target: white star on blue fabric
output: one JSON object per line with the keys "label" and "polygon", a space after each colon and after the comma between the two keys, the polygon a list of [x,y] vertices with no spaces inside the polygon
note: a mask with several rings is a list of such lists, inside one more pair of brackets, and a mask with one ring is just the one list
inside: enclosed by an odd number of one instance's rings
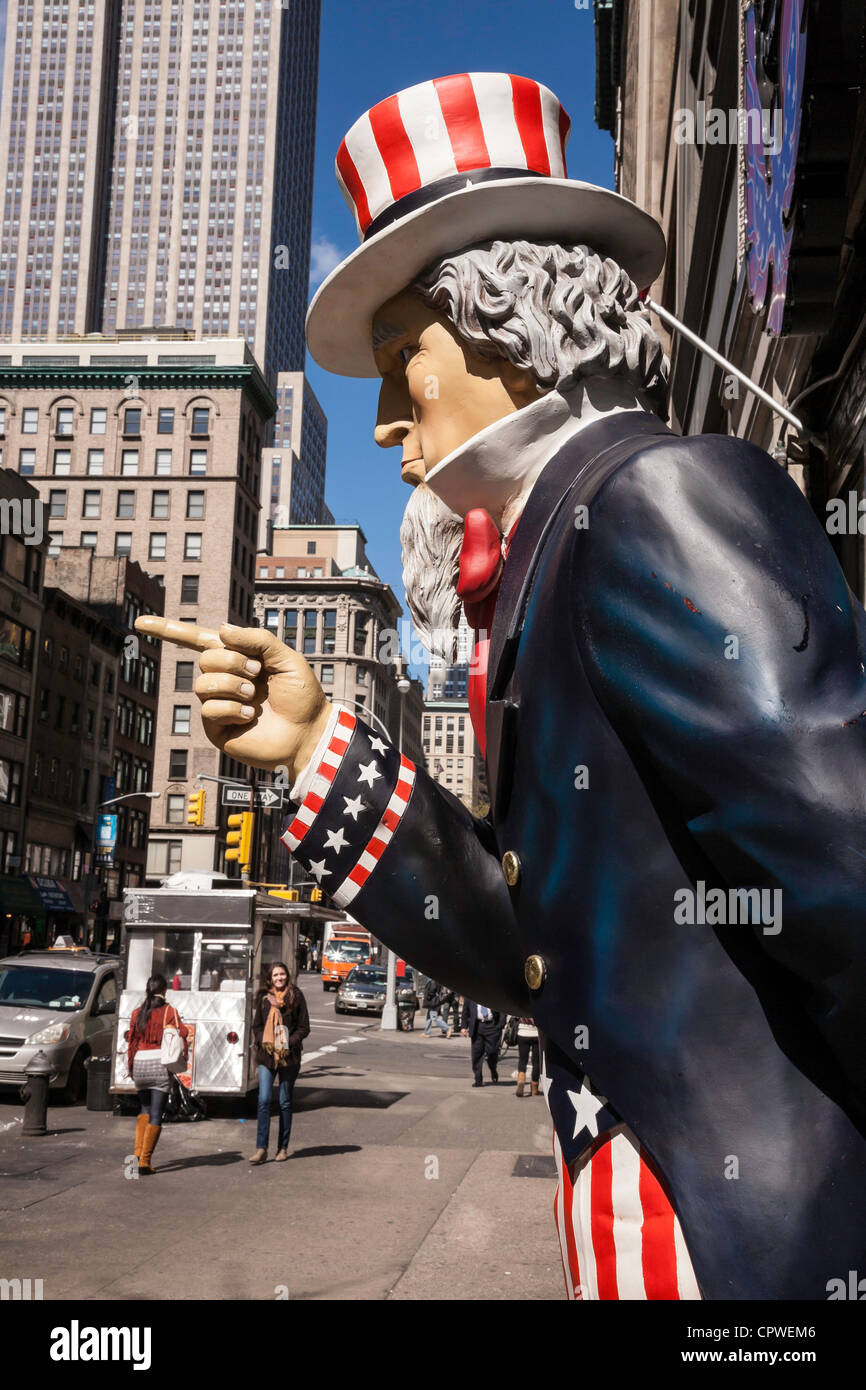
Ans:
{"label": "white star on blue fabric", "polygon": [[384,756],[386,752],[386,746],[381,737],[370,738],[370,746]]}
{"label": "white star on blue fabric", "polygon": [[332,871],[326,868],[324,859],[321,861],[311,861],[309,867],[309,871],[316,879],[318,884],[321,884],[323,876],[330,876]]}
{"label": "white star on blue fabric", "polygon": [[568,1094],[575,1109],[575,1126],[572,1138],[576,1138],[585,1128],[593,1138],[598,1136],[599,1131],[597,1118],[598,1114],[607,1104],[607,1098],[593,1094],[586,1077],[584,1077],[579,1092],[569,1090]]}
{"label": "white star on blue fabric", "polygon": [[343,828],[341,827],[335,831],[332,830],[327,832],[326,841],[326,848],[332,849],[338,852],[351,842],[346,840]]}
{"label": "white star on blue fabric", "polygon": [[365,782],[372,787],[374,780],[383,776],[372,759],[369,764],[365,765],[361,763],[358,778],[359,782]]}
{"label": "white star on blue fabric", "polygon": [[351,799],[345,796],[343,798],[346,804],[343,814],[351,816],[356,822],[359,813],[364,809],[364,804],[360,794],[357,798]]}

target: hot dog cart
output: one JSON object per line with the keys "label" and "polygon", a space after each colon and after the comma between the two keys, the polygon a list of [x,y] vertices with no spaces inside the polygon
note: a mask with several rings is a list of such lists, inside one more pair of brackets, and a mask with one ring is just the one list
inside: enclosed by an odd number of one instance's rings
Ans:
{"label": "hot dog cart", "polygon": [[114,1043],[111,1092],[120,1095],[134,1090],[126,1065],[128,1030],[132,1013],[143,1001],[148,977],[156,973],[167,978],[167,1001],[176,1007],[183,1022],[190,1027],[189,1066],[181,1081],[203,1095],[242,1096],[254,1086],[257,1077],[251,1051],[251,1018],[254,995],[274,962],[283,961],[294,974],[300,918],[311,916],[311,905],[285,902],[254,890],[236,887],[236,880],[225,880],[233,886],[188,889],[171,887],[126,889],[124,895],[122,981]]}

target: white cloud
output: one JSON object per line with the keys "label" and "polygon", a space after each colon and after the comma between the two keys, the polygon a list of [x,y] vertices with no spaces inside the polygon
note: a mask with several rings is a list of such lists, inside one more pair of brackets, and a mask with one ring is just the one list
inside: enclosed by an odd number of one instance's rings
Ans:
{"label": "white cloud", "polygon": [[310,288],[317,287],[345,257],[345,253],[325,236],[319,236],[312,242],[311,249]]}

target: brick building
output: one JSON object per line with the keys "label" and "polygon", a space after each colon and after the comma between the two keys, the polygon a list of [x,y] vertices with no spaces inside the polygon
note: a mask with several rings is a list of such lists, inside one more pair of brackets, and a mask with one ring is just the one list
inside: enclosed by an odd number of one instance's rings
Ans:
{"label": "brick building", "polygon": [[[120,342],[91,337],[58,344],[0,344],[0,406],[6,418],[5,462],[32,482],[48,508],[49,552],[59,558],[61,588],[65,549],[92,549],[98,558],[130,559],[163,584],[165,613],[205,626],[252,621],[261,450],[264,430],[276,404],[244,343],[237,339],[166,341],[155,334],[146,338],[126,337]],[[151,808],[148,873],[156,876],[178,869],[211,869],[217,855],[219,819],[215,796],[208,796],[204,827],[187,827],[185,805],[188,784],[197,773],[246,777],[247,772],[217,752],[204,735],[192,686],[195,654],[168,647],[161,666],[154,752],[153,789],[160,793]]]}
{"label": "brick building", "polygon": [[[3,518],[0,533],[0,874],[6,875],[21,870],[25,854],[26,778],[31,752],[36,657],[41,639],[43,601],[42,592],[46,542],[42,536],[40,500],[35,488],[8,469],[0,469],[0,506]],[[5,421],[0,420],[0,443],[5,429]],[[38,534],[38,543],[26,544],[25,536],[35,540]]]}

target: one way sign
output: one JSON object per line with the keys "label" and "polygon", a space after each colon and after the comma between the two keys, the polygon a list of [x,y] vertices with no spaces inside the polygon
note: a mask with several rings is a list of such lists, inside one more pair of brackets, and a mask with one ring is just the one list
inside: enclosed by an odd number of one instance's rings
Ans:
{"label": "one way sign", "polygon": [[[262,809],[282,809],[285,803],[285,793],[283,789],[276,789],[264,786],[256,786],[254,796],[254,807]],[[232,786],[224,785],[222,791],[222,806],[236,806],[248,809],[250,804],[250,793],[248,788],[243,786]]]}

